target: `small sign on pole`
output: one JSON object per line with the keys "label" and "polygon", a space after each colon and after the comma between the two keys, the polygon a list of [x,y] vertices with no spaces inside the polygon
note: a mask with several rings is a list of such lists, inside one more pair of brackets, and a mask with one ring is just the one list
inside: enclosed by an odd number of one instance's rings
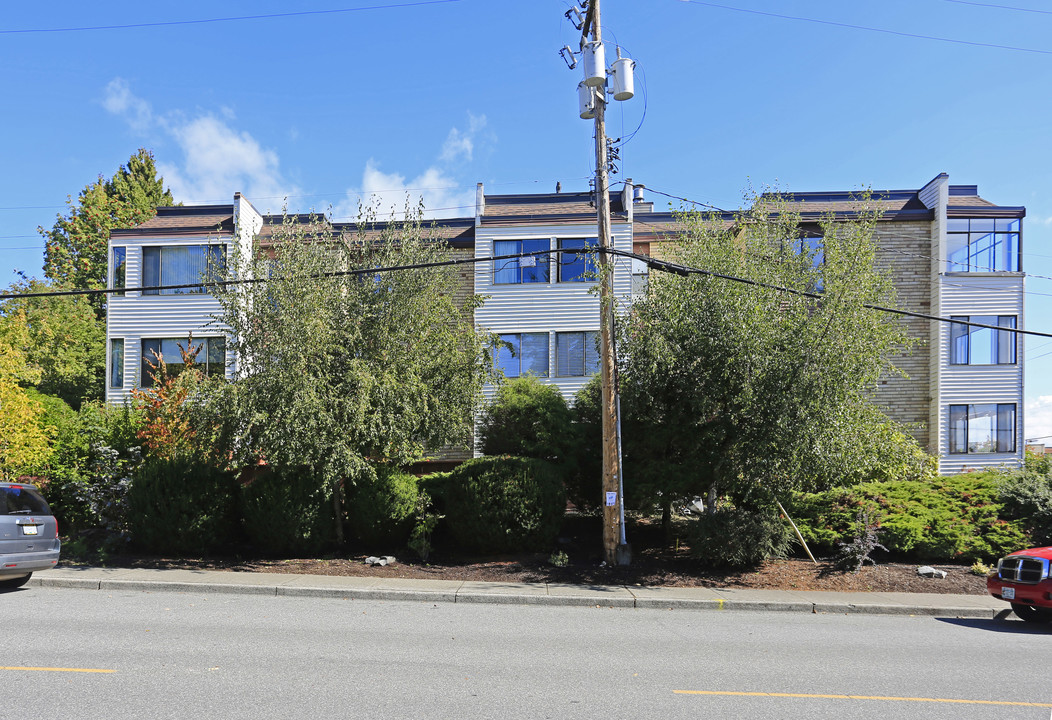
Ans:
{"label": "small sign on pole", "polygon": [[606,506],[615,506],[617,501],[617,492],[606,492]]}

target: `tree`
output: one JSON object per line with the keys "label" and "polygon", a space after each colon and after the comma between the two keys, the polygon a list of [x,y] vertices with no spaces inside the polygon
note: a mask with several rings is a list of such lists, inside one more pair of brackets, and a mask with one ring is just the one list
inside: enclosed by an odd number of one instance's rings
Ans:
{"label": "tree", "polygon": [[[377,224],[366,215],[350,232],[336,232],[321,218],[299,223],[292,216],[273,229],[271,251],[259,247],[250,258],[234,253],[230,268],[237,277],[268,278],[267,282],[235,286],[215,291],[222,307],[220,319],[229,327],[239,375],[218,402],[237,433],[232,448],[242,462],[254,454],[278,469],[304,469],[334,499],[339,533],[341,481],[357,476],[368,459],[401,465],[421,459],[429,450],[468,441],[483,382],[490,376],[489,339],[474,328],[470,307],[458,307],[454,298],[459,286],[458,274],[449,266],[378,272],[372,270],[449,259],[445,244],[430,240],[418,214],[408,213],[406,222]],[[366,270],[366,274],[332,276],[334,271]]]}
{"label": "tree", "polygon": [[[646,295],[621,319],[620,334],[625,422],[626,479],[637,502],[661,503],[667,521],[674,499],[708,494],[710,513],[718,496],[726,496],[739,508],[767,509],[790,490],[819,488],[866,477],[894,457],[912,458],[917,446],[872,403],[879,378],[897,371],[889,360],[909,343],[902,325],[894,316],[864,307],[868,304],[893,305],[894,293],[888,277],[874,268],[876,213],[867,209],[868,197],[859,197],[859,218],[845,222],[828,218],[806,233],[796,216],[771,195],[763,195],[732,224],[696,213],[683,213],[684,232],[675,248],[675,259],[683,265],[802,292],[822,290],[820,299],[703,274],[684,277],[652,273]],[[821,248],[803,239],[816,235],[820,228]]]}
{"label": "tree", "polygon": [[[110,230],[132,227],[153,217],[157,206],[173,205],[173,196],[163,186],[163,178],[158,176],[152,152],[142,148],[107,181],[101,176],[82,190],[76,203],[67,196],[68,215],[59,215],[50,231],[38,226],[38,230],[45,240],[44,271],[46,277],[61,287],[75,289],[95,289],[105,287],[108,263],[106,254]],[[100,317],[105,302],[98,296],[92,300]]]}
{"label": "tree", "polygon": [[39,468],[51,454],[51,433],[41,422],[44,409],[42,404],[31,397],[20,383],[34,382],[39,373],[26,362],[25,354],[21,349],[27,342],[25,317],[20,313],[15,313],[9,321],[0,326],[0,479],[9,480],[21,473]]}
{"label": "tree", "polygon": [[[21,336],[25,343],[20,349],[28,366],[35,369],[35,385],[40,392],[61,398],[76,409],[85,401],[102,400],[105,369],[105,324],[98,320],[88,299],[82,296],[59,296],[9,299],[0,304],[0,324],[17,324],[25,327],[26,333]],[[24,278],[9,287],[9,292],[19,294],[48,292],[56,289],[54,284]]]}
{"label": "tree", "polygon": [[541,459],[556,462],[565,468],[574,446],[572,420],[569,408],[557,387],[543,383],[536,377],[529,375],[508,380],[499,387],[494,398],[484,409],[479,421],[477,432],[479,449],[486,455],[508,455]]}

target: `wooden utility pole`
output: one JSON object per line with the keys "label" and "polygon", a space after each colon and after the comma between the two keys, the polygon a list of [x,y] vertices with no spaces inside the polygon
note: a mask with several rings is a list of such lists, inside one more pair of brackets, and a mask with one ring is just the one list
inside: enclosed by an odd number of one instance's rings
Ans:
{"label": "wooden utility pole", "polygon": [[[608,170],[608,152],[605,125],[606,92],[603,86],[595,89],[595,127],[596,185],[599,245],[602,250],[599,257],[601,278],[600,297],[600,350],[602,397],[602,480],[603,502],[603,545],[604,559],[608,565],[628,564],[628,554],[622,526],[622,510],[621,466],[618,439],[619,426],[613,329],[614,322],[613,256],[604,250],[612,248]],[[590,29],[592,40],[597,43],[602,41],[601,29],[600,0],[591,0],[582,30],[582,50]]]}

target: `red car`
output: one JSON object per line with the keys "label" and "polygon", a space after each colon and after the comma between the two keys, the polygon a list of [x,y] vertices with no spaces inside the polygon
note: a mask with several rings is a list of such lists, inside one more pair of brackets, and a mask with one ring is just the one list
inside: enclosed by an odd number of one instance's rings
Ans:
{"label": "red car", "polygon": [[1018,617],[1025,621],[1035,623],[1045,623],[1052,622],[1052,561],[1052,547],[1042,547],[1018,551],[1003,558],[998,562],[996,571],[987,577],[988,591],[995,597],[1010,602],[1013,610]]}

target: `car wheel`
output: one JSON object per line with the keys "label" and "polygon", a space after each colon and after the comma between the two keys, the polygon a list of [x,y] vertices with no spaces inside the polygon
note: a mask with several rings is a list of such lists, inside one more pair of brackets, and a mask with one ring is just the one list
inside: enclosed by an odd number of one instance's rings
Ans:
{"label": "car wheel", "polygon": [[1052,610],[1045,608],[1022,604],[1012,603],[1011,606],[1016,615],[1024,621],[1030,623],[1045,623],[1052,622]]}
{"label": "car wheel", "polygon": [[4,590],[15,589],[24,586],[29,580],[32,574],[33,573],[29,573],[20,577],[10,579],[0,580],[0,590]]}

